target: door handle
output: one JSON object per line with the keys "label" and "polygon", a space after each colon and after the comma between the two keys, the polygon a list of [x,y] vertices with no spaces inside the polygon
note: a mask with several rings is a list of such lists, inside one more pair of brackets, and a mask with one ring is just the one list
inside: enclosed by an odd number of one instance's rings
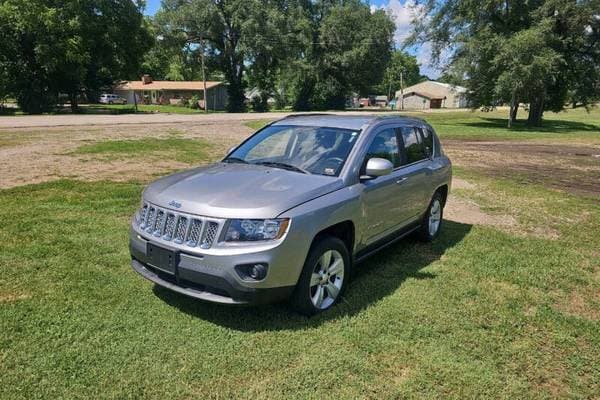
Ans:
{"label": "door handle", "polygon": [[403,177],[401,178],[396,181],[396,184],[402,184],[409,178],[405,177]]}

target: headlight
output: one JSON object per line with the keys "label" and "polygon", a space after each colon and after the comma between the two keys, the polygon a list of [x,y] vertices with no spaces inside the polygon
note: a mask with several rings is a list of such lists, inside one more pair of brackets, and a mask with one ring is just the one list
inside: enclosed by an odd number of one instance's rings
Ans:
{"label": "headlight", "polygon": [[225,237],[225,242],[248,241],[272,240],[281,238],[285,233],[289,223],[289,219],[270,219],[266,220],[246,219],[240,220],[236,219],[234,220],[230,220]]}

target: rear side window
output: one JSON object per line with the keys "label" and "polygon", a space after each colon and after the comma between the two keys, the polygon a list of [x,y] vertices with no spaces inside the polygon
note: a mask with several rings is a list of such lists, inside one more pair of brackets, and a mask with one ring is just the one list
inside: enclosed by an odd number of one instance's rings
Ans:
{"label": "rear side window", "polygon": [[401,164],[398,142],[395,129],[387,129],[378,133],[373,140],[367,152],[363,169],[366,165],[366,162],[371,158],[381,158],[389,160],[396,167],[400,166]]}
{"label": "rear side window", "polygon": [[401,131],[404,147],[406,164],[411,164],[422,160],[426,158],[423,143],[418,139],[416,128],[410,127],[403,127]]}
{"label": "rear side window", "polygon": [[422,142],[424,146],[425,154],[428,156],[433,155],[434,146],[433,141],[433,133],[428,129],[417,128],[421,135],[422,141]]}

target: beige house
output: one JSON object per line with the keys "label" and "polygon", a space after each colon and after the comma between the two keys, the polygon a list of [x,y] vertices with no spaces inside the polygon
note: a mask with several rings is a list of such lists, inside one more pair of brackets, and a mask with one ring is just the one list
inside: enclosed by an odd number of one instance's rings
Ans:
{"label": "beige house", "polygon": [[[403,90],[404,104],[404,109],[424,109],[447,108],[464,108],[468,107],[466,95],[468,90],[463,87],[432,81],[425,81],[412,86],[408,87]],[[400,109],[402,100],[402,92],[397,90],[396,94],[397,104],[396,108]]]}
{"label": "beige house", "polygon": [[[140,81],[125,81],[118,84],[114,89],[114,93],[119,95],[125,98],[129,104],[134,104],[135,100],[139,104],[181,104],[196,95],[200,100],[199,103],[202,109],[204,105],[204,85],[203,81],[154,81],[149,75],[144,75]],[[206,81],[208,105],[209,110],[222,110],[226,108],[228,98],[226,87],[222,82],[216,81]]]}

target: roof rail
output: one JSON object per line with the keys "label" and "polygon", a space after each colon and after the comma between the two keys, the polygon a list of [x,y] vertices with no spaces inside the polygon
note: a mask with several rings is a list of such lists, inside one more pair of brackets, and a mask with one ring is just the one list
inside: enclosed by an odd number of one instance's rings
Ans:
{"label": "roof rail", "polygon": [[325,113],[297,113],[299,114],[294,114],[285,116],[283,119],[299,117],[314,116],[334,116],[337,114]]}

